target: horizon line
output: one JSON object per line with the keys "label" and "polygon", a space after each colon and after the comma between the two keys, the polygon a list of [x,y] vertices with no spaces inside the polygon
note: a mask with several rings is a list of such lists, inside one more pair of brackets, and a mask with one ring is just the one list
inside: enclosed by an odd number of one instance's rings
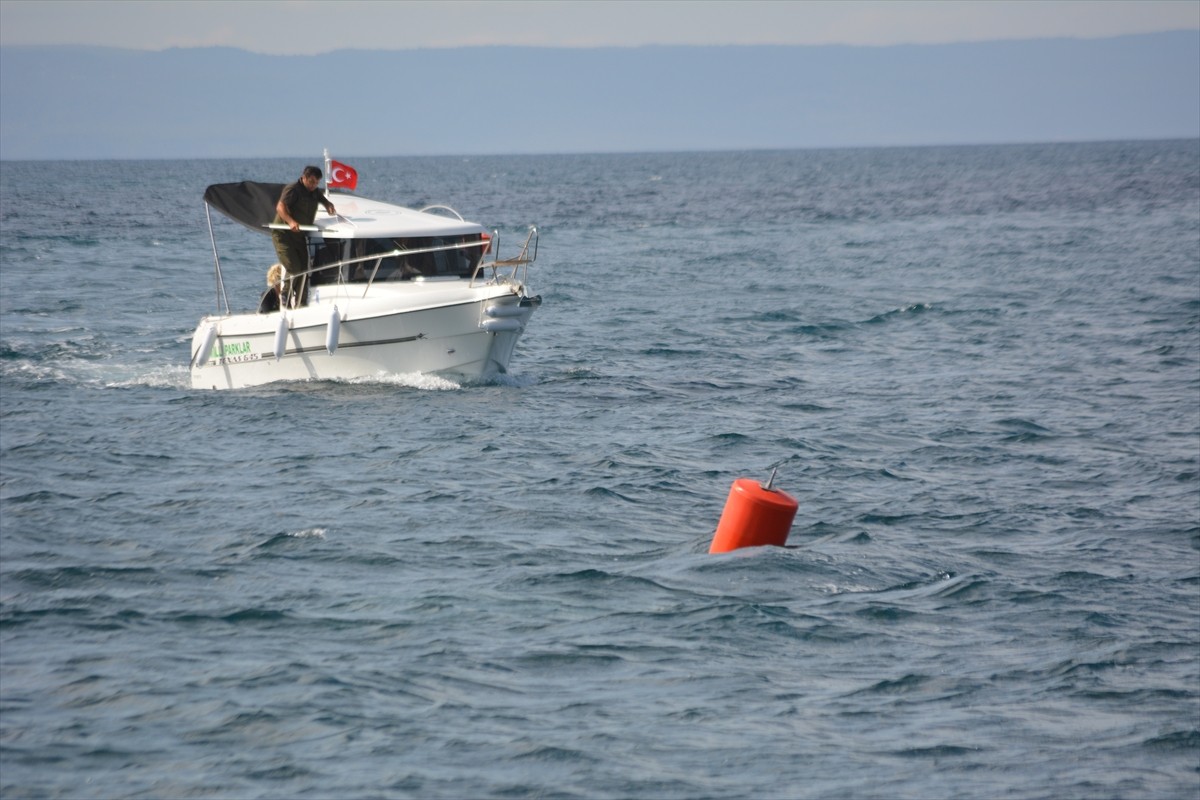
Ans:
{"label": "horizon line", "polygon": [[[1200,134],[1193,136],[1172,136],[1137,138],[1114,138],[911,144],[844,145],[839,146],[754,147],[642,150],[520,152],[490,153],[456,153],[366,154],[339,155],[337,160],[352,159],[445,159],[582,156],[686,155],[857,150],[899,150],[945,148],[1057,146],[1136,143],[1196,142],[1200,146]],[[163,156],[141,157],[61,158],[0,158],[0,163],[57,163],[198,161],[251,161],[292,159],[313,161],[314,156],[284,155],[263,156]]]}
{"label": "horizon line", "polygon": [[1200,36],[1200,28],[1176,28],[1152,31],[1098,35],[1055,35],[1020,37],[956,39],[944,41],[877,43],[829,42],[813,43],[762,42],[754,43],[665,43],[562,45],[501,43],[434,45],[389,48],[371,47],[339,47],[326,50],[295,52],[268,52],[231,44],[175,45],[159,48],[150,48],[88,43],[0,43],[0,49],[63,49],[68,48],[110,50],[138,53],[166,53],[174,51],[232,50],[260,56],[292,58],[303,57],[316,57],[340,53],[396,53],[435,50],[524,49],[537,50],[631,50],[661,48],[696,49],[707,48],[851,48],[878,49],[908,47],[938,47],[1020,42],[1071,41],[1097,41],[1178,33],[1194,33]]}

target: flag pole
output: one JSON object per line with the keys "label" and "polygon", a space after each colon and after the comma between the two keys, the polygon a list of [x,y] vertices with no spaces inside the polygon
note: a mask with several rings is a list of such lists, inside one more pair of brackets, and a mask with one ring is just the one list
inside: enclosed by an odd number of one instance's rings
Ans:
{"label": "flag pole", "polygon": [[328,188],[330,171],[330,158],[328,148],[323,148],[324,166],[324,173],[326,188]]}

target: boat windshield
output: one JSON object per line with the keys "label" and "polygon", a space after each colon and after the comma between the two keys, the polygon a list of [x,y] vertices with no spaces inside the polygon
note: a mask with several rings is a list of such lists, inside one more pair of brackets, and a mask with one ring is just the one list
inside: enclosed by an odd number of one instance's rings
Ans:
{"label": "boat windshield", "polygon": [[[364,283],[369,281],[382,282],[409,280],[418,277],[448,277],[471,278],[483,255],[483,247],[470,247],[386,256],[379,259],[357,260],[378,254],[390,254],[397,250],[425,250],[482,241],[478,233],[457,236],[368,239],[328,239],[316,247],[312,283],[317,285],[341,282]],[[324,265],[335,264],[340,261],[356,261],[334,269],[319,269]]]}

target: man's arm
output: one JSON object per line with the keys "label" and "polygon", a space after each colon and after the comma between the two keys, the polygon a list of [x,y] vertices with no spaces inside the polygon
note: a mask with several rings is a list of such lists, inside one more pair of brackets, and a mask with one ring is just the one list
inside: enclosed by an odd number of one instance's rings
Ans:
{"label": "man's arm", "polygon": [[329,215],[336,215],[336,209],[332,203],[323,192],[318,190],[318,197],[320,202],[321,202]]}
{"label": "man's arm", "polygon": [[277,202],[276,211],[280,219],[284,221],[289,226],[291,230],[295,231],[299,229],[299,224],[290,214],[287,207],[282,198]]}

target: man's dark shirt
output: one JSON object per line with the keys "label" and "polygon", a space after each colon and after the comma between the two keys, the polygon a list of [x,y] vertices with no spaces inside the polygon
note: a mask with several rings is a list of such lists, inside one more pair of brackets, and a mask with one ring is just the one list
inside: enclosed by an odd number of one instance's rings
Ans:
{"label": "man's dark shirt", "polygon": [[[294,220],[302,225],[313,225],[318,208],[328,202],[322,190],[318,188],[310,193],[300,180],[286,186],[283,191],[280,198]],[[274,220],[274,224],[281,224],[285,222],[277,213]]]}

